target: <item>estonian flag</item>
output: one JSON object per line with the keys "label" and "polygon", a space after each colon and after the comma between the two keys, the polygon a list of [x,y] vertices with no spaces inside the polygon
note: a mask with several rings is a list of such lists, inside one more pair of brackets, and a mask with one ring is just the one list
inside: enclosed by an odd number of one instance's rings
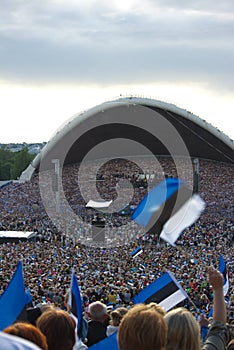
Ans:
{"label": "estonian flag", "polygon": [[132,259],[133,258],[135,258],[143,252],[142,248],[139,246],[135,249],[135,250],[131,252]]}
{"label": "estonian flag", "polygon": [[143,199],[135,210],[132,215],[132,219],[146,228],[147,231],[160,235],[160,237],[172,245],[173,245],[183,230],[193,224],[199,217],[201,213],[205,208],[205,203],[198,194],[192,195],[192,191],[186,187],[184,182],[176,178],[167,178],[158,185],[153,188]]}
{"label": "estonian flag", "polygon": [[2,330],[10,325],[16,321],[16,320],[22,313],[24,308],[27,304],[29,300],[28,294],[25,291],[24,281],[23,276],[22,262],[19,262],[17,266],[16,270],[12,278],[4,292],[0,297],[0,330]]}
{"label": "estonian flag", "polygon": [[75,317],[77,320],[77,333],[78,337],[82,340],[84,340],[87,334],[88,328],[87,322],[83,317],[83,313],[82,300],[77,280],[74,271],[72,273],[71,287],[71,291],[69,303],[71,307],[71,312]]}
{"label": "estonian flag", "polygon": [[174,276],[171,272],[168,271],[160,277],[144,289],[137,295],[135,296],[134,301],[135,304],[142,303],[146,303],[155,302],[161,306],[167,311],[169,310],[188,297],[187,293],[183,289]]}
{"label": "estonian flag", "polygon": [[228,293],[229,285],[228,275],[226,267],[226,264],[224,260],[222,255],[220,253],[219,266],[219,270],[223,275],[224,282],[223,283],[223,288],[224,296]]}
{"label": "estonian flag", "polygon": [[83,314],[82,301],[78,284],[74,271],[72,271],[71,290],[71,312],[77,319],[78,324],[77,328],[79,329],[80,325],[81,325],[81,321]]}

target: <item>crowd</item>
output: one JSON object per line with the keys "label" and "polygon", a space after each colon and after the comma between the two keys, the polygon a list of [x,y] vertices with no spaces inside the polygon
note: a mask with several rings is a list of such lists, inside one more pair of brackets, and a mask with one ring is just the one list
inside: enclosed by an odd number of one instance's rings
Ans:
{"label": "crowd", "polygon": [[[64,231],[57,227],[48,216],[40,196],[39,177],[35,176],[30,182],[19,184],[12,184],[0,190],[0,230],[24,230],[37,232],[39,238],[35,241],[15,243],[11,242],[0,244],[0,293],[4,291],[8,284],[19,260],[23,261],[25,285],[30,288],[34,307],[40,307],[45,304],[54,305],[62,310],[66,309],[66,294],[70,286],[72,268],[74,270],[81,290],[85,315],[89,319],[90,306],[97,301],[105,305],[112,311],[123,307],[126,311],[133,307],[133,297],[167,270],[173,272],[183,288],[187,291],[189,298],[182,305],[195,314],[202,314],[206,320],[212,315],[213,303],[213,292],[208,280],[208,266],[218,267],[219,255],[222,254],[229,270],[229,290],[226,296],[227,322],[231,325],[234,321],[233,265],[234,261],[233,252],[233,165],[201,160],[199,193],[206,203],[206,210],[193,226],[185,230],[176,243],[176,247],[170,246],[153,234],[132,234],[133,239],[124,244],[107,248],[97,248],[87,245],[76,239],[85,230],[85,226],[76,227],[76,234],[72,231],[73,227],[66,226]],[[152,186],[167,176],[179,176],[171,159],[160,159],[161,165],[157,167],[151,159],[141,160],[141,168],[133,162],[119,161],[112,161],[101,167],[97,175],[97,186],[104,200],[115,199],[117,180],[124,177],[133,184],[134,194],[129,205],[134,208],[147,190],[145,183]],[[77,177],[78,165],[72,165],[64,168],[62,178],[65,196],[73,210],[85,221],[90,221],[93,215],[92,211],[85,208],[87,198],[92,199],[92,187],[88,177],[91,165],[88,164],[85,170],[87,177],[78,179],[86,181],[86,194],[80,191]],[[130,216],[112,215],[106,214],[107,230],[117,226],[120,233],[125,223],[130,220]],[[121,316],[113,314],[109,325],[109,332],[120,322]],[[131,253],[137,244],[143,248],[143,253],[133,260]],[[189,182],[189,174],[186,174],[186,164],[181,161],[181,171]],[[147,177],[143,175],[141,169],[147,169]],[[64,203],[60,204],[62,210]],[[48,202],[50,196],[48,191]]]}
{"label": "crowd", "polygon": [[[223,293],[223,276],[216,268],[208,267],[208,281],[211,286],[213,295],[213,309],[212,320],[201,314],[198,321],[189,310],[184,307],[178,307],[167,312],[159,305],[155,303],[133,305],[129,308],[119,307],[108,313],[107,307],[103,302],[97,301],[92,302],[85,314],[89,319],[84,338],[78,338],[78,322],[71,313],[70,306],[66,311],[51,304],[45,304],[41,306],[40,313],[32,322],[17,322],[5,328],[0,335],[0,349],[34,349],[33,344],[38,345],[41,350],[84,350],[100,344],[98,349],[127,350],[152,350],[156,349],[163,350],[226,350],[231,350],[234,342],[233,332],[227,323],[225,299]],[[17,341],[19,337],[31,342],[20,346]],[[202,328],[207,328],[206,336],[202,340]],[[14,338],[5,338],[3,333],[11,334]],[[109,338],[110,342],[105,342]]]}

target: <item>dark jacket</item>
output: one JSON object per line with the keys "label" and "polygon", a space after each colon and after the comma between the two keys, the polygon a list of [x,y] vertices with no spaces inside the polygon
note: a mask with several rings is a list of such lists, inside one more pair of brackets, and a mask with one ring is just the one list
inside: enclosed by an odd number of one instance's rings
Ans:
{"label": "dark jacket", "polygon": [[100,322],[92,320],[88,322],[88,326],[87,341],[86,345],[89,347],[90,346],[106,338],[106,324],[104,324]]}

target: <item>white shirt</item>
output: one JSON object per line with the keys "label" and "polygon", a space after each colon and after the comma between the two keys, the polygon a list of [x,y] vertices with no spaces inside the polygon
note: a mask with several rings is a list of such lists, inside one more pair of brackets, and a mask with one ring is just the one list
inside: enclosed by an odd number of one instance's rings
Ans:
{"label": "white shirt", "polygon": [[3,332],[0,332],[0,350],[40,350],[40,348],[36,345],[29,341],[22,338],[18,337],[14,335],[7,334]]}

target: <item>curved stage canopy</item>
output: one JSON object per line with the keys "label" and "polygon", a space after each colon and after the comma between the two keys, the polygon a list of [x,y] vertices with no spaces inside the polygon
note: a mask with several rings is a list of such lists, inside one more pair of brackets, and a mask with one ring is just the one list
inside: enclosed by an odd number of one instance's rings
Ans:
{"label": "curved stage canopy", "polygon": [[[214,160],[222,162],[233,162],[234,158],[234,147],[233,140],[204,120],[189,112],[174,105],[148,98],[128,97],[106,102],[89,110],[76,115],[52,137],[41,152],[35,158],[29,166],[22,174],[20,180],[25,181],[30,180],[34,172],[39,170],[41,164],[43,163],[43,169],[50,168],[52,159],[60,159],[62,165],[76,163],[82,161],[86,154],[95,148],[95,146],[103,142],[102,157],[115,157],[115,148],[111,147],[105,147],[105,141],[110,140],[121,140],[118,143],[118,157],[121,152],[123,157],[127,155],[144,155],[144,147],[146,147],[153,155],[178,156],[185,156],[180,153],[179,147],[173,147],[173,141],[177,142],[175,137],[180,139],[186,148],[190,157]],[[122,139],[131,140],[145,146],[141,149],[135,149],[134,142],[132,147],[126,148],[126,144],[121,142]],[[93,151],[93,160],[97,155]]]}

